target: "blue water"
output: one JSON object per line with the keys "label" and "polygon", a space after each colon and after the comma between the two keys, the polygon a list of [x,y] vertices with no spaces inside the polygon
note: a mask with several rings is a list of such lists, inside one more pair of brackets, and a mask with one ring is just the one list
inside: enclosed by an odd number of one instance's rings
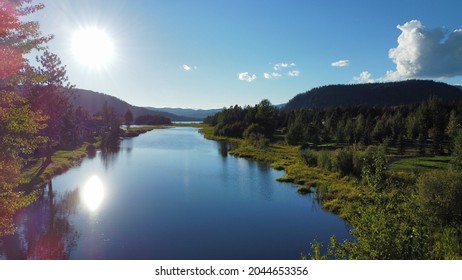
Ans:
{"label": "blue water", "polygon": [[268,165],[227,155],[228,145],[204,139],[195,128],[173,128],[156,130],[122,142],[119,151],[107,154],[99,152],[95,158],[84,160],[81,165],[52,180],[52,188],[46,187],[38,201],[29,207],[19,211],[16,216],[17,234],[0,239],[0,258],[11,259],[222,259],[299,259],[302,253],[308,253],[310,242],[315,240],[327,243],[333,233],[341,240],[349,237],[347,224],[338,217],[321,209],[312,194],[304,196],[297,194],[295,185],[276,182],[276,178],[283,176],[283,172],[271,169]]}

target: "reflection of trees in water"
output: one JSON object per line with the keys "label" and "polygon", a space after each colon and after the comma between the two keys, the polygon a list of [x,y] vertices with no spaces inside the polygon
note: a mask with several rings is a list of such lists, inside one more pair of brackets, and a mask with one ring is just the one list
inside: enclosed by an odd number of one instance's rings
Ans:
{"label": "reflection of trees in water", "polygon": [[1,239],[0,252],[8,259],[68,259],[72,248],[75,247],[79,234],[69,222],[70,216],[75,213],[79,200],[79,193],[77,189],[56,197],[52,189],[51,182],[46,192],[44,187],[41,191],[40,197],[35,203],[28,207],[19,211],[17,215],[17,222],[18,228],[17,232],[13,235],[6,236]]}
{"label": "reflection of trees in water", "polygon": [[229,150],[228,147],[228,143],[224,142],[220,142],[222,141],[218,142],[217,142],[219,153],[223,158],[226,158],[228,155]]}
{"label": "reflection of trees in water", "polygon": [[236,147],[231,143],[222,141],[218,141],[216,142],[218,146],[219,154],[224,158],[226,158],[228,155],[229,151],[230,151]]}
{"label": "reflection of trees in water", "polygon": [[120,147],[105,147],[107,148],[102,148],[101,151],[100,155],[103,162],[103,164],[106,170],[115,163],[118,157],[119,151],[120,151]]}
{"label": "reflection of trees in water", "polygon": [[123,141],[123,147],[127,153],[128,154],[130,154],[132,152],[133,148],[133,139],[126,139],[124,140]]}

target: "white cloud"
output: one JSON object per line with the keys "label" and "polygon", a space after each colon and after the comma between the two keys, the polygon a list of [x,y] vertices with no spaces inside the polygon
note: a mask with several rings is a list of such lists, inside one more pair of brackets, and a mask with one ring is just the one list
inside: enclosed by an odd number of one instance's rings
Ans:
{"label": "white cloud", "polygon": [[398,38],[398,46],[389,50],[389,57],[396,65],[396,70],[392,71],[388,71],[385,80],[397,80],[411,78],[438,78],[459,76],[462,75],[462,30],[460,29],[450,32],[443,28],[430,29],[426,27],[419,20],[413,20],[396,27],[402,31]]}
{"label": "white cloud", "polygon": [[300,75],[300,71],[296,70],[292,70],[294,71],[289,71],[287,74],[292,77],[298,77]]}
{"label": "white cloud", "polygon": [[280,77],[283,76],[279,73],[275,72],[271,73],[264,73],[264,78],[267,79],[271,79],[275,78],[275,79]]}
{"label": "white cloud", "polygon": [[281,70],[283,68],[287,68],[296,66],[295,63],[291,62],[293,63],[278,63],[274,65],[273,69],[277,71]]}
{"label": "white cloud", "polygon": [[183,70],[188,71],[198,70],[198,67],[196,66],[190,66],[186,64],[183,64],[182,67]]}
{"label": "white cloud", "polygon": [[370,77],[372,76],[370,72],[366,71],[364,71],[360,73],[359,76],[355,77],[353,77],[353,82],[356,83],[372,83],[375,81]]}
{"label": "white cloud", "polygon": [[241,72],[243,73],[238,73],[238,79],[244,81],[251,82],[255,80],[257,79],[255,78],[257,78],[255,74],[249,74],[249,72]]}
{"label": "white cloud", "polygon": [[332,62],[331,65],[333,67],[344,67],[349,66],[349,60],[338,60],[340,61]]}

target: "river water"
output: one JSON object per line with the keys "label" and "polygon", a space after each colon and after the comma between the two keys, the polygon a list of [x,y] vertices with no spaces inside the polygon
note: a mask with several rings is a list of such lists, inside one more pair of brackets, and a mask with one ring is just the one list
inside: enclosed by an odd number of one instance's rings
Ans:
{"label": "river water", "polygon": [[80,165],[53,179],[51,185],[44,188],[40,199],[30,206],[19,211],[15,218],[17,234],[0,238],[0,258],[7,259],[185,259],[299,259],[302,253],[309,253],[310,242],[315,240],[328,243],[330,235],[335,234],[339,240],[350,238],[347,225],[342,219],[321,209],[313,194],[303,196],[298,194],[294,185],[276,182],[276,178],[283,176],[283,172],[271,169],[268,165],[245,159],[228,156],[228,144],[204,139],[196,128],[178,127],[156,130],[122,142],[119,150],[111,153],[98,153],[93,159],[87,158]]}

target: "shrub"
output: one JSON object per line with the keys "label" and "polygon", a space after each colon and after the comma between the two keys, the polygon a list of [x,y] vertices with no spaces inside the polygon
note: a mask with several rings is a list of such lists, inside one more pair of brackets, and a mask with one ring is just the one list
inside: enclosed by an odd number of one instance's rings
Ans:
{"label": "shrub", "polygon": [[318,165],[317,158],[318,158],[317,154],[318,153],[313,150],[309,149],[304,149],[300,150],[300,156],[304,163],[308,165],[309,166],[314,167]]}
{"label": "shrub", "polygon": [[263,148],[267,147],[269,144],[269,139],[266,138],[264,134],[265,130],[261,125],[253,123],[243,132],[243,136],[246,141],[251,145],[256,147]]}
{"label": "shrub", "polygon": [[330,154],[331,154],[330,152],[323,150],[318,152],[317,163],[318,167],[319,167],[325,170],[332,170],[332,163]]}
{"label": "shrub", "polygon": [[462,173],[455,171],[433,171],[422,175],[417,182],[417,187],[418,191],[417,200],[421,208],[423,215],[437,224],[448,225],[455,223],[462,223],[462,195]]}
{"label": "shrub", "polygon": [[337,171],[341,174],[345,176],[346,175],[352,174],[354,170],[353,157],[353,150],[350,148],[346,148],[342,149],[336,149],[332,154],[332,165],[333,169]]}

